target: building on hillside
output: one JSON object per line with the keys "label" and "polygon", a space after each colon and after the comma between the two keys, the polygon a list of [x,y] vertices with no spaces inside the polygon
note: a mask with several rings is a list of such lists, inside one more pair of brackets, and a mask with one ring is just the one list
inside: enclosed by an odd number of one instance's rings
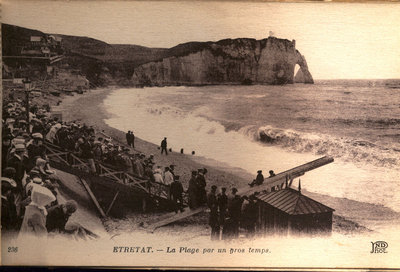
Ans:
{"label": "building on hillside", "polygon": [[258,201],[258,213],[257,228],[260,233],[264,235],[269,234],[291,235],[302,234],[331,234],[332,230],[332,218],[334,209],[324,205],[302,194],[300,190],[298,191],[291,188],[287,188],[281,190],[258,194],[256,197]]}

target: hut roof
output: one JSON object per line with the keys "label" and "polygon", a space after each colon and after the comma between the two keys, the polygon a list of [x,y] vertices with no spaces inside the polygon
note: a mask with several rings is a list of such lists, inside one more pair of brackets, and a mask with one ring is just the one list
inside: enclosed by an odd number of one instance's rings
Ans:
{"label": "hut roof", "polygon": [[318,202],[302,194],[298,191],[291,188],[285,189],[267,193],[263,193],[255,196],[260,200],[290,215],[295,215],[314,214],[330,212],[335,210]]}

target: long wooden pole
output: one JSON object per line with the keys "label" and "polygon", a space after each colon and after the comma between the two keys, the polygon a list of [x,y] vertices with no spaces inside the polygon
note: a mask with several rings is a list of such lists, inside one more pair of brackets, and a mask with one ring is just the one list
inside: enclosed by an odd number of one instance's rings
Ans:
{"label": "long wooden pole", "polygon": [[81,182],[84,186],[92,200],[99,212],[103,218],[107,216],[106,215],[98,202],[96,198],[91,190],[89,186],[83,178],[78,177]]}
{"label": "long wooden pole", "polygon": [[333,157],[325,156],[315,160],[296,167],[280,173],[272,177],[266,178],[263,184],[258,186],[250,187],[249,186],[240,188],[238,190],[238,194],[243,195],[249,195],[256,192],[260,192],[266,190],[270,190],[272,187],[277,186],[284,184],[287,177],[291,179],[301,176],[305,174],[305,172],[310,171],[325,165],[333,162],[334,161]]}

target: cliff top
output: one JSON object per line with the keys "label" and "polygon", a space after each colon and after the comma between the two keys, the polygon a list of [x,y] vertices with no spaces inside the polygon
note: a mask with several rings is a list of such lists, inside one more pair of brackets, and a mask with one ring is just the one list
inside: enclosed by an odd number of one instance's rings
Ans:
{"label": "cliff top", "polygon": [[[62,37],[62,46],[67,54],[80,55],[108,63],[128,63],[134,67],[138,66],[147,62],[158,61],[164,58],[184,56],[201,50],[208,49],[213,50],[212,45],[227,46],[247,46],[254,49],[257,40],[252,38],[246,38],[224,39],[218,41],[196,42],[189,42],[180,44],[171,48],[151,48],[137,45],[125,44],[111,44],[92,38],[79,36],[75,36],[56,34],[52,34]],[[40,31],[2,23],[2,41],[3,55],[19,55],[21,48],[30,42],[30,36],[37,36],[52,35]],[[286,39],[281,39],[273,37],[269,37],[258,41],[264,46],[268,41],[272,41],[280,43],[287,47],[292,46],[292,42]]]}

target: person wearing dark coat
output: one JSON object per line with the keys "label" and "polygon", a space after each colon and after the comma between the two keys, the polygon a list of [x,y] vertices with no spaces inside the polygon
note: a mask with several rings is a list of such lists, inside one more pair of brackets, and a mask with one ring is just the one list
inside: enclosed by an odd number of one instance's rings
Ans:
{"label": "person wearing dark coat", "polygon": [[228,201],[228,209],[229,217],[231,218],[232,222],[233,238],[238,238],[239,236],[239,230],[241,214],[241,210],[243,199],[239,196],[236,194],[238,190],[236,188],[232,188],[232,196]]}
{"label": "person wearing dark coat", "polygon": [[133,148],[135,148],[135,136],[131,130],[130,135],[130,146]]}
{"label": "person wearing dark coat", "polygon": [[126,139],[128,147],[129,146],[131,146],[131,139],[130,132],[129,130],[126,134]]}
{"label": "person wearing dark coat", "polygon": [[46,150],[44,145],[43,144],[43,136],[39,133],[34,133],[33,135],[32,133],[33,140],[32,144],[30,144],[27,148],[28,155],[29,159],[29,166],[27,170],[28,171],[29,171],[35,166],[35,162],[34,158],[38,157],[45,158],[46,154]]}
{"label": "person wearing dark coat", "polygon": [[52,207],[47,210],[48,214],[47,215],[46,228],[48,232],[52,232],[54,231],[59,232],[63,232],[61,233],[67,232],[65,228],[66,225],[70,217],[77,209],[77,203],[73,200],[69,200],[64,204],[60,204]]}
{"label": "person wearing dark coat", "polygon": [[217,200],[218,200],[219,218],[220,225],[223,227],[224,226],[225,218],[227,214],[228,197],[226,194],[226,189],[227,188],[223,187],[220,194],[218,194]]}
{"label": "person wearing dark coat", "polygon": [[194,209],[198,207],[198,198],[197,200],[198,193],[198,189],[197,185],[196,180],[197,171],[192,171],[192,175],[188,183],[189,184],[188,191],[188,201],[189,207],[190,209]]}
{"label": "person wearing dark coat", "polygon": [[256,198],[252,195],[248,198],[247,202],[248,201],[246,205],[243,204],[242,211],[241,223],[243,227],[247,230],[247,236],[249,237],[253,237],[255,233],[255,227],[257,219],[257,213]]}
{"label": "person wearing dark coat", "polygon": [[261,185],[264,181],[264,177],[262,173],[262,170],[258,170],[257,173],[256,179],[251,183],[249,184],[252,188],[255,185]]}
{"label": "person wearing dark coat", "polygon": [[2,155],[2,159],[1,163],[2,165],[2,169],[3,171],[6,167],[7,162],[7,158],[9,154],[9,150],[11,146],[11,136],[9,135],[4,135],[2,141],[2,150],[1,148]]}
{"label": "person wearing dark coat", "polygon": [[213,185],[210,192],[207,197],[207,204],[210,210],[209,224],[211,228],[211,240],[219,240],[220,230],[219,218],[218,213],[218,202],[217,198],[216,193],[217,186]]}
{"label": "person wearing dark coat", "polygon": [[182,195],[183,191],[183,187],[179,179],[179,176],[174,176],[174,181],[172,182],[170,186],[170,190],[171,198],[175,205],[174,210],[175,208],[175,213],[177,213],[179,209],[181,213],[182,212],[184,211],[183,206],[183,199]]}
{"label": "person wearing dark coat", "polygon": [[206,181],[204,175],[205,169],[198,169],[198,174],[196,178],[196,182],[198,190],[197,193],[198,193],[197,200],[198,198],[198,203],[201,205],[205,204],[207,200],[206,185]]}
{"label": "person wearing dark coat", "polygon": [[167,146],[167,139],[165,136],[161,143],[161,153],[162,155],[164,150],[165,152],[165,154],[168,155]]}
{"label": "person wearing dark coat", "polygon": [[16,170],[15,179],[15,180],[17,184],[17,190],[23,197],[23,189],[22,180],[24,176],[26,169],[26,163],[25,165],[24,160],[25,146],[22,144],[17,144],[16,146],[14,155],[7,161],[7,167],[11,167],[15,169]]}
{"label": "person wearing dark coat", "polygon": [[2,231],[11,230],[17,230],[18,226],[18,221],[17,210],[16,206],[14,202],[15,201],[14,197],[13,192],[17,185],[13,178],[15,174],[15,169],[11,168],[5,168],[3,173],[3,177],[1,177],[1,219]]}

